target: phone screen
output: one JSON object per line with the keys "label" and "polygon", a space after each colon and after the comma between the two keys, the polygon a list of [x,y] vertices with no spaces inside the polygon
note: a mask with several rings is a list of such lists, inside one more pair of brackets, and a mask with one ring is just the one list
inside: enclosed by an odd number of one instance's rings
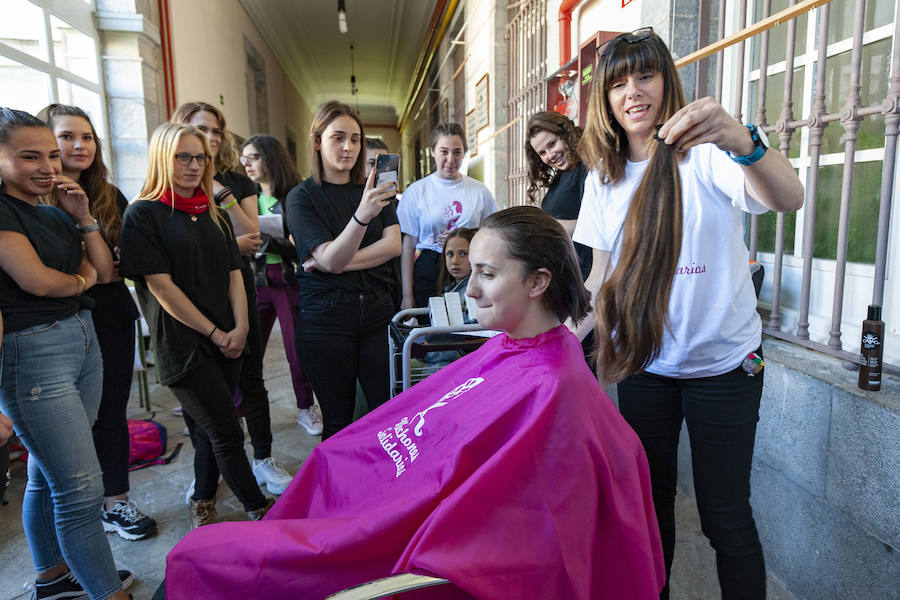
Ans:
{"label": "phone screen", "polygon": [[399,183],[399,168],[400,156],[397,154],[380,154],[376,156],[375,172],[376,170],[375,185],[377,186],[385,182],[394,181],[392,182]]}

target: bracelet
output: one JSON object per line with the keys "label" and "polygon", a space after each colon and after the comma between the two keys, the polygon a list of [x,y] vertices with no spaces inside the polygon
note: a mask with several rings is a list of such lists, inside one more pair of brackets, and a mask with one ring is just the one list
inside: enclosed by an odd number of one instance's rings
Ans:
{"label": "bracelet", "polygon": [[224,210],[228,210],[234,207],[237,203],[238,202],[236,198],[234,198],[231,202],[227,204],[220,207]]}
{"label": "bracelet", "polygon": [[208,339],[211,339],[211,337],[215,332],[217,330],[217,326],[214,326],[207,336]]}
{"label": "bracelet", "polygon": [[366,227],[370,224],[371,220],[370,222],[362,222],[354,213],[352,216],[355,221],[361,226]]}
{"label": "bracelet", "polygon": [[77,223],[75,225],[76,229],[83,235],[94,232],[99,230],[99,226],[97,220],[93,218],[93,222],[89,225],[83,226]]}
{"label": "bracelet", "polygon": [[81,285],[81,290],[75,295],[80,295],[84,293],[86,289],[86,281],[83,276],[77,273],[73,273],[74,276],[80,281]]}

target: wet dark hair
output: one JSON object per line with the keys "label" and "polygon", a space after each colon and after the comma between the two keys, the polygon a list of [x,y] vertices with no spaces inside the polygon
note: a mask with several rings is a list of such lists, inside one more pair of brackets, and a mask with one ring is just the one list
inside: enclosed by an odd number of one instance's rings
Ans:
{"label": "wet dark hair", "polygon": [[10,134],[19,129],[29,127],[40,127],[49,129],[48,125],[40,119],[24,111],[4,107],[0,107],[0,144],[8,144]]}
{"label": "wet dark hair", "polygon": [[446,286],[450,284],[454,280],[447,267],[446,258],[447,247],[450,241],[455,238],[461,238],[466,240],[470,244],[478,230],[477,228],[459,228],[450,232],[444,242],[442,256],[440,271],[438,278],[438,283],[436,291],[437,295],[441,295],[444,293]]}
{"label": "wet dark hair", "polygon": [[581,320],[589,313],[590,297],[583,284],[577,257],[571,239],[559,223],[539,208],[532,206],[517,206],[494,213],[483,220],[478,231],[492,230],[505,240],[508,257],[524,263],[526,274],[531,274],[543,268],[550,272],[551,278],[547,292],[543,296],[544,305],[562,322],[571,317],[575,323]]}
{"label": "wet dark hair", "polygon": [[302,181],[286,150],[279,140],[269,135],[254,135],[244,140],[240,150],[251,144],[255,147],[260,157],[263,171],[267,178],[273,195],[284,208],[284,202],[289,191]]}
{"label": "wet dark hair", "polygon": [[542,111],[535,114],[529,119],[526,128],[525,150],[529,183],[527,193],[532,202],[537,202],[538,191],[540,187],[550,187],[555,175],[556,170],[544,163],[531,145],[532,138],[541,132],[546,131],[564,140],[567,148],[567,156],[570,168],[575,167],[581,160],[577,152],[577,146],[582,134],[582,129],[578,127],[566,116],[553,111]]}
{"label": "wet dark hair", "polygon": [[[4,107],[0,107],[0,145],[5,145],[9,143],[11,134],[18,129],[33,127],[49,129],[46,123],[34,116],[24,111]],[[0,192],[5,192],[6,188],[5,183],[0,180]]]}
{"label": "wet dark hair", "polygon": [[456,136],[461,139],[463,146],[463,151],[467,152],[467,142],[465,132],[460,124],[452,122],[444,122],[436,125],[431,132],[429,140],[429,146],[433,151],[439,139],[444,136]]}

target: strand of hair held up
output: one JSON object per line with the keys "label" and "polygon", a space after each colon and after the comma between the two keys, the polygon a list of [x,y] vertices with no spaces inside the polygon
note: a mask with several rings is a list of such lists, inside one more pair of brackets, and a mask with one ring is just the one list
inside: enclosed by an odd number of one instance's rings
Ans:
{"label": "strand of hair held up", "polygon": [[645,369],[660,353],[667,316],[673,278],[680,252],[682,235],[682,202],[681,183],[678,167],[679,154],[674,148],[651,140],[652,157],[631,201],[623,226],[621,250],[617,265],[598,293],[595,310],[597,350],[596,365],[601,381],[618,382]]}

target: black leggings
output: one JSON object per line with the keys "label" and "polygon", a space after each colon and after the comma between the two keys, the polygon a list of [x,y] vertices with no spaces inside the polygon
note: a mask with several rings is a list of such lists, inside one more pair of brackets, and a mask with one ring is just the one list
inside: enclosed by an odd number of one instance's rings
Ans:
{"label": "black leggings", "polygon": [[103,368],[103,389],[97,419],[92,429],[94,443],[102,472],[105,498],[128,493],[129,489],[129,437],[126,412],[133,377],[135,345],[135,322],[126,318],[110,323],[95,321],[95,328],[102,356]]}
{"label": "black leggings", "polygon": [[668,579],[674,554],[675,536],[674,510],[677,475],[677,450],[682,421],[686,421],[690,438],[695,492],[702,530],[716,552],[717,571],[723,600],[763,600],[766,593],[766,577],[763,553],[750,506],[750,474],[764,373],[750,377],[739,367],[722,375],[692,379],[675,379],[642,372],[626,379],[617,386],[620,411],[641,439],[649,462],[653,498],[662,540],[667,579],[661,598],[666,599],[669,593]]}
{"label": "black leggings", "polygon": [[233,405],[233,395],[239,375],[242,361],[238,359],[228,359],[221,355],[204,358],[188,375],[169,387],[187,414],[191,437],[195,449],[194,466],[196,482],[194,500],[214,499],[220,473],[246,511],[262,508],[266,501],[257,484],[243,448],[243,434]]}

